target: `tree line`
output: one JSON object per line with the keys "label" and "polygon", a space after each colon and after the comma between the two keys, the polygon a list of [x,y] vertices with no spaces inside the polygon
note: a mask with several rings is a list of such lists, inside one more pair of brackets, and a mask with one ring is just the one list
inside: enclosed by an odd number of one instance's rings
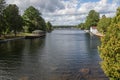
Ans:
{"label": "tree line", "polygon": [[85,22],[83,23],[79,23],[81,24],[77,25],[77,28],[84,29],[88,29],[89,31],[90,27],[94,26],[97,27],[98,31],[102,33],[104,33],[108,30],[107,29],[110,25],[112,18],[108,17],[107,18],[104,14],[101,19],[99,13],[94,10],[90,10],[90,11],[87,17],[86,18]]}
{"label": "tree line", "polygon": [[76,27],[83,29],[88,29],[92,26],[96,26],[99,32],[103,33],[106,36],[101,37],[101,44],[98,48],[100,56],[102,60],[101,63],[100,62],[102,68],[104,72],[109,78],[111,80],[120,80],[120,7],[118,7],[116,13],[116,14],[113,18],[107,17],[104,15],[100,18],[99,15],[99,13],[94,10],[91,10],[86,18],[86,19],[85,23],[81,23]]}
{"label": "tree line", "polygon": [[86,18],[85,22],[83,23],[79,23],[81,24],[77,25],[77,28],[86,29],[90,29],[91,26],[97,26],[97,24],[100,18],[99,13],[94,10],[90,10],[90,11],[87,17]]}
{"label": "tree line", "polygon": [[48,20],[47,24],[44,19],[40,16],[42,15],[35,7],[31,6],[28,7],[24,12],[22,16],[20,15],[19,11],[19,7],[17,5],[13,4],[6,4],[5,0],[0,0],[0,36],[2,35],[6,36],[5,35],[10,33],[14,33],[16,37],[17,32],[26,32],[31,33],[33,31],[39,29],[37,30],[42,30],[48,32],[46,31],[50,32],[52,29],[52,25]]}

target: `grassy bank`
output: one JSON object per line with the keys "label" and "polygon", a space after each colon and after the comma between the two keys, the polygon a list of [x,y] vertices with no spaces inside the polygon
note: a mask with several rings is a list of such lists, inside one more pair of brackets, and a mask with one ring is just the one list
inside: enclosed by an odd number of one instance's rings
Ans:
{"label": "grassy bank", "polygon": [[31,33],[18,33],[16,36],[13,34],[1,35],[0,40],[10,39],[22,37],[34,35]]}

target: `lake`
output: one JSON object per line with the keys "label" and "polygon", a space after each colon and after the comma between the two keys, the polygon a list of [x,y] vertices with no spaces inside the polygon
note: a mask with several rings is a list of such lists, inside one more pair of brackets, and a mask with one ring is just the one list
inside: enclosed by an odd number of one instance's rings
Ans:
{"label": "lake", "polygon": [[108,80],[108,79],[103,72],[100,66],[100,58],[98,52],[97,46],[100,45],[100,42],[98,37],[94,36],[91,37],[89,34],[81,30],[74,30],[66,29],[68,30],[63,29],[65,30],[54,30],[53,32],[49,33],[47,33],[46,37],[41,39],[24,39],[20,40],[10,41],[6,43],[1,43],[0,46],[0,80]]}

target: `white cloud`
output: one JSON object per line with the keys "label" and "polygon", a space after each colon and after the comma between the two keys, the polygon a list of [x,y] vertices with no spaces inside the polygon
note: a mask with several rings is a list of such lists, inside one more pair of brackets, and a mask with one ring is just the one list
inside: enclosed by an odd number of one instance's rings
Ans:
{"label": "white cloud", "polygon": [[40,11],[45,12],[54,12],[56,10],[63,9],[64,7],[64,6],[61,2],[60,0],[7,0],[5,1],[9,4],[14,4],[18,5],[20,9],[24,10],[28,7],[32,5],[33,6],[40,10]]}
{"label": "white cloud", "polygon": [[111,17],[115,15],[115,12],[117,8],[120,4],[120,0],[113,0],[113,1],[109,3],[108,0],[102,0],[95,2],[90,1],[88,2],[84,2],[84,0],[6,0],[7,3],[17,4],[21,11],[23,11],[28,7],[32,5],[33,6],[40,10],[40,11],[43,15],[43,17],[44,17],[46,21],[51,21],[53,25],[59,25],[64,24],[68,25],[71,24],[69,25],[79,24],[80,22],[84,22],[87,15],[89,11],[94,9],[95,10],[100,13],[100,16],[104,15],[104,14],[109,17]]}

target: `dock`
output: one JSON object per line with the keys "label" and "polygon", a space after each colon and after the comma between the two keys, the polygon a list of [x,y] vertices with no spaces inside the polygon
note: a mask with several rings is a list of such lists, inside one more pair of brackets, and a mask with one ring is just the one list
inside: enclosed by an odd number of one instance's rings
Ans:
{"label": "dock", "polygon": [[98,31],[96,27],[90,27],[90,35],[93,35],[91,36],[95,35],[99,37],[103,37],[104,35]]}

